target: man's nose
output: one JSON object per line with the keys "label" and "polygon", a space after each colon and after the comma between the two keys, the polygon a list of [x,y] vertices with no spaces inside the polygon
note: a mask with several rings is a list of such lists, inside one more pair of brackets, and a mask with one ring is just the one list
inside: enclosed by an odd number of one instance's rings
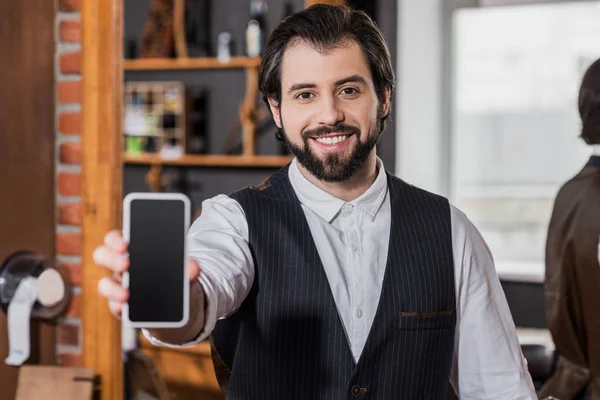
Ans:
{"label": "man's nose", "polygon": [[333,95],[328,97],[324,98],[320,107],[319,118],[318,120],[319,124],[333,126],[339,123],[344,121],[344,112],[336,98]]}

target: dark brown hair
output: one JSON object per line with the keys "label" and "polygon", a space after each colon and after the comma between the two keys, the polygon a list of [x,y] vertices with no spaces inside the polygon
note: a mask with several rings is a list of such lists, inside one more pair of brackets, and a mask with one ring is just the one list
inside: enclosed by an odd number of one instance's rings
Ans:
{"label": "dark brown hair", "polygon": [[581,138],[588,144],[600,144],[600,59],[598,59],[586,70],[580,88],[578,101],[579,111],[582,123]]}
{"label": "dark brown hair", "polygon": [[[392,95],[395,85],[395,77],[387,44],[381,31],[366,13],[343,6],[338,6],[322,4],[315,4],[284,19],[271,34],[267,43],[260,66],[259,79],[259,88],[266,103],[268,98],[274,98],[279,105],[281,100],[281,65],[284,52],[291,41],[300,39],[305,41],[318,51],[324,52],[336,47],[348,40],[354,40],[361,48],[369,65],[377,96],[381,100],[387,89]],[[382,122],[389,117],[389,111],[387,116],[382,116]]]}

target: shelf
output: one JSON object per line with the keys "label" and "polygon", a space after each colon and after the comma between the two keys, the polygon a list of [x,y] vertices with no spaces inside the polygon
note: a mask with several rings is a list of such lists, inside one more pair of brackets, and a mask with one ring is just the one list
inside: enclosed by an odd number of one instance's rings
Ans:
{"label": "shelf", "polygon": [[259,57],[254,58],[246,57],[232,57],[228,63],[222,63],[216,58],[200,58],[171,58],[159,59],[143,58],[131,60],[124,60],[123,66],[125,71],[158,70],[196,69],[219,69],[242,68],[258,68],[261,60]]}
{"label": "shelf", "polygon": [[123,164],[151,164],[182,166],[201,166],[224,167],[282,167],[292,160],[292,156],[266,156],[222,155],[185,155],[176,159],[163,159],[155,155],[134,155],[123,153]]}

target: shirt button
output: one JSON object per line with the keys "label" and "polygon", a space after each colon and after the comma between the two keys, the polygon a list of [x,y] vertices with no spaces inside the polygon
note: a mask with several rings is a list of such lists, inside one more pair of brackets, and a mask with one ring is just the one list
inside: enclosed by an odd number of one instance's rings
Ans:
{"label": "shirt button", "polygon": [[353,212],[354,210],[354,205],[352,204],[346,204],[344,207],[346,213],[349,214]]}
{"label": "shirt button", "polygon": [[360,308],[356,308],[358,309],[355,309],[355,315],[357,318],[361,318],[363,315],[363,313],[361,309]]}
{"label": "shirt button", "polygon": [[351,393],[355,396],[356,396],[360,395],[361,391],[361,389],[358,385],[354,385],[351,390]]}
{"label": "shirt button", "polygon": [[351,246],[351,250],[354,254],[355,253],[358,251],[358,246],[356,244],[352,244]]}

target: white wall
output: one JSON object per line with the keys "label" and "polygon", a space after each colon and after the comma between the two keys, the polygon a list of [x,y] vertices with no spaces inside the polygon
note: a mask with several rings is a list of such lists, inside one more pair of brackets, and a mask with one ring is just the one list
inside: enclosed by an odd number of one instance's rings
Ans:
{"label": "white wall", "polygon": [[442,126],[442,32],[442,0],[399,0],[398,13],[398,70],[396,119],[397,123],[396,156],[396,174],[408,182],[427,190],[437,193],[447,195],[447,185],[443,174],[445,153],[443,148],[445,141]]}

